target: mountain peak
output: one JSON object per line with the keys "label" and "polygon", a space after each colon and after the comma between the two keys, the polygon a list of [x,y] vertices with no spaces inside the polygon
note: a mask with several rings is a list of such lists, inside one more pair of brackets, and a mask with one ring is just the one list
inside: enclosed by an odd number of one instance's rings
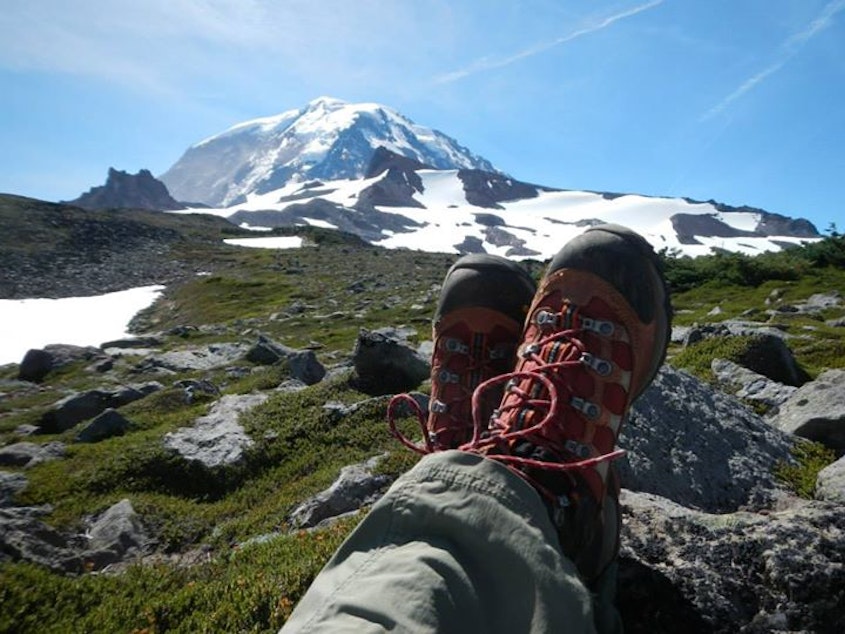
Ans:
{"label": "mountain peak", "polygon": [[476,169],[496,171],[492,165],[443,133],[415,123],[395,110],[377,103],[351,103],[323,95],[311,101],[302,108],[240,123],[191,147],[161,178],[177,199],[198,201],[214,206],[228,206],[246,200],[248,196],[268,192],[292,182],[360,178],[365,175],[377,148],[384,147],[392,152],[437,169]]}

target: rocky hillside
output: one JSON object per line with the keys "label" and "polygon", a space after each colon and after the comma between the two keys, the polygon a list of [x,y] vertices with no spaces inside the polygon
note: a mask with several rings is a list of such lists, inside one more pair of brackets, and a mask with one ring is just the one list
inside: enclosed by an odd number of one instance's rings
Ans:
{"label": "rocky hillside", "polygon": [[[390,437],[383,419],[390,394],[411,389],[426,402],[430,321],[442,277],[455,255],[380,249],[326,231],[306,249],[278,251],[220,247],[197,237],[186,251],[213,274],[176,276],[158,303],[135,319],[135,337],[94,347],[50,346],[0,370],[0,631],[43,632],[46,622],[56,631],[115,632],[276,631],[332,551],[394,478],[416,460]],[[711,259],[667,261],[677,316],[668,363],[635,407],[624,431],[622,463],[624,524],[618,600],[628,632],[837,632],[845,609],[845,434],[845,307],[842,238],[832,238],[806,252],[791,251],[765,260],[722,255]],[[529,273],[540,275],[542,262],[525,261]],[[410,418],[402,426],[411,437],[419,432]]]}
{"label": "rocky hillside", "polygon": [[233,249],[223,244],[222,239],[254,234],[238,228],[222,218],[195,213],[176,215],[141,209],[86,210],[70,204],[58,204],[10,195],[0,195],[0,271],[0,298],[9,299],[32,297],[71,297],[115,291],[148,284],[168,284],[203,271],[212,271]]}

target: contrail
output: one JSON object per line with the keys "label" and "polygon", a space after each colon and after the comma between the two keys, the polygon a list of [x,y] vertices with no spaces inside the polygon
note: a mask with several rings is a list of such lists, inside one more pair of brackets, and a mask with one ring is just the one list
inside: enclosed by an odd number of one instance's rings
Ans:
{"label": "contrail", "polygon": [[436,77],[434,82],[438,84],[449,83],[479,72],[504,67],[552,48],[571,41],[583,36],[602,30],[618,21],[632,16],[662,4],[665,0],[652,0],[646,3],[607,17],[597,22],[586,26],[566,35],[547,42],[540,43],[525,49],[505,58],[497,59],[482,58],[462,69],[450,72]]}
{"label": "contrail", "polygon": [[789,37],[781,46],[780,58],[758,73],[746,80],[736,89],[703,115],[700,120],[705,121],[721,113],[734,102],[754,88],[767,78],[777,72],[809,42],[816,35],[831,25],[836,14],[845,9],[845,0],[833,0],[824,7],[818,16],[803,30]]}

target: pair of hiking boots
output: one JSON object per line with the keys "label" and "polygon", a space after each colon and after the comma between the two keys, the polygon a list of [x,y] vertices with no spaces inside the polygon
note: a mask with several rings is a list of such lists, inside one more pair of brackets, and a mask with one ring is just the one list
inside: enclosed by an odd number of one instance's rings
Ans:
{"label": "pair of hiking boots", "polygon": [[397,431],[394,418],[398,396],[388,409],[391,429],[403,443],[421,453],[452,449],[478,453],[503,464],[531,483],[544,499],[557,528],[562,551],[575,563],[587,587],[593,587],[618,553],[620,519],[618,507],[619,482],[611,461],[622,453],[615,444],[630,404],[649,386],[665,357],[671,317],[668,294],[660,263],[651,246],[637,233],[618,225],[598,225],[568,242],[551,261],[538,287],[522,267],[497,255],[477,254],[461,257],[446,274],[433,323],[434,345],[429,413],[418,412],[424,431],[423,446],[412,443]]}

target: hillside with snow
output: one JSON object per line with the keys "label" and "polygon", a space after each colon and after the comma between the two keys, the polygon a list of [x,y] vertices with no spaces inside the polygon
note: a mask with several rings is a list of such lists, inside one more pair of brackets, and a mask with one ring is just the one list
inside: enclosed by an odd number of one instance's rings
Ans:
{"label": "hillside with snow", "polygon": [[273,191],[248,194],[244,202],[230,207],[202,210],[226,218],[243,227],[257,229],[296,225],[311,225],[348,231],[382,247],[453,253],[486,252],[514,258],[550,258],[563,243],[596,223],[613,222],[627,225],[644,235],[654,247],[692,256],[705,255],[719,249],[750,254],[782,249],[819,237],[812,224],[759,210],[736,209],[710,202],[692,202],[684,199],[555,190],[516,181],[499,173],[474,170],[440,170],[394,163],[388,159],[384,170],[366,178],[292,183]]}

